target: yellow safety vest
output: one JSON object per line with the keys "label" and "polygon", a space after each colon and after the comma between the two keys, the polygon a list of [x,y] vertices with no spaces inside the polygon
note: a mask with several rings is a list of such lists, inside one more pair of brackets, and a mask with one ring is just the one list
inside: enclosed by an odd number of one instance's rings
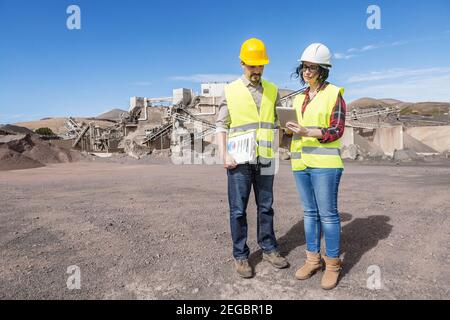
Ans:
{"label": "yellow safety vest", "polygon": [[[340,154],[341,144],[341,140],[339,139],[329,143],[320,143],[317,138],[309,137],[301,137],[294,134],[291,144],[291,163],[293,171],[299,171],[304,170],[308,167],[313,168],[343,168],[343,163]],[[294,100],[293,106],[296,110],[299,124],[307,128],[328,128],[330,125],[330,117],[339,94],[343,95],[345,89],[329,84],[322,90],[320,90],[308,105],[303,115],[301,110],[305,97],[304,93],[297,95]]]}
{"label": "yellow safety vest", "polygon": [[239,79],[225,86],[225,95],[231,120],[228,132],[228,137],[232,137],[247,133],[256,130],[256,137],[257,145],[256,155],[265,158],[270,159],[274,157],[273,145],[274,139],[275,106],[278,90],[274,84],[262,79],[263,93],[259,113],[255,102],[250,92],[241,79]]}

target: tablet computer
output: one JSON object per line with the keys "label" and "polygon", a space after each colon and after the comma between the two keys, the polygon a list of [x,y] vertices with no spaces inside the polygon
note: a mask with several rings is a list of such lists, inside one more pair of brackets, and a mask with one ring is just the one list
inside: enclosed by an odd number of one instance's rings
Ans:
{"label": "tablet computer", "polygon": [[294,108],[284,107],[277,107],[276,109],[281,128],[286,128],[286,124],[287,122],[291,122],[298,123],[297,114],[295,109]]}

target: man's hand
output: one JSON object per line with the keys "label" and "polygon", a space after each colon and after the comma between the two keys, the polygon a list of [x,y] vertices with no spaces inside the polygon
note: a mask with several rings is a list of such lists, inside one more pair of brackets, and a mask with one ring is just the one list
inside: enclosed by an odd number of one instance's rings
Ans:
{"label": "man's hand", "polygon": [[229,169],[233,169],[237,167],[237,164],[233,158],[233,157],[228,154],[227,154],[223,162],[224,164],[224,168]]}
{"label": "man's hand", "polygon": [[288,129],[294,133],[299,135],[302,136],[308,136],[308,129],[296,123],[292,122],[287,122],[286,125],[287,129]]}
{"label": "man's hand", "polygon": [[231,155],[228,154],[227,149],[227,137],[226,132],[217,132],[216,137],[219,149],[219,154],[223,164],[224,168],[228,169],[232,169],[236,168],[237,164]]}

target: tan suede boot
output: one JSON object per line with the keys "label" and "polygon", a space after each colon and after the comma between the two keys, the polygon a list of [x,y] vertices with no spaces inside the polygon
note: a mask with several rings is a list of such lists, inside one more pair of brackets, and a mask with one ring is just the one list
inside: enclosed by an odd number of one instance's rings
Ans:
{"label": "tan suede boot", "polygon": [[325,263],[326,267],[325,272],[322,278],[321,283],[321,287],[326,290],[329,290],[333,288],[337,285],[338,278],[341,270],[342,269],[341,264],[342,264],[340,259],[338,258],[330,258],[326,256],[324,256]]}
{"label": "tan suede boot", "polygon": [[299,269],[297,271],[295,274],[295,278],[299,280],[304,280],[309,278],[317,271],[323,268],[323,264],[322,262],[320,253],[314,253],[307,251],[306,250],[306,255],[307,257],[304,265]]}
{"label": "tan suede boot", "polygon": [[288,267],[289,265],[288,261],[282,256],[281,256],[279,252],[275,251],[268,254],[267,253],[263,253],[263,260],[267,261],[272,264],[275,268],[282,269]]}
{"label": "tan suede boot", "polygon": [[250,265],[249,264],[248,260],[235,260],[234,262],[235,268],[238,274],[243,278],[249,278],[253,277],[253,271]]}

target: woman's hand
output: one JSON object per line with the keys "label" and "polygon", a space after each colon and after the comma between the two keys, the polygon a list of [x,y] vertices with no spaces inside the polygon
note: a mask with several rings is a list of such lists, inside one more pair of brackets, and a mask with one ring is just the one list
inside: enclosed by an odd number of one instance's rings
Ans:
{"label": "woman's hand", "polygon": [[287,135],[291,136],[292,134],[293,136],[293,133],[290,129],[286,128],[284,128],[282,129],[284,134]]}
{"label": "woman's hand", "polygon": [[286,125],[287,129],[298,135],[303,136],[308,136],[308,129],[296,123],[292,122],[287,122]]}

